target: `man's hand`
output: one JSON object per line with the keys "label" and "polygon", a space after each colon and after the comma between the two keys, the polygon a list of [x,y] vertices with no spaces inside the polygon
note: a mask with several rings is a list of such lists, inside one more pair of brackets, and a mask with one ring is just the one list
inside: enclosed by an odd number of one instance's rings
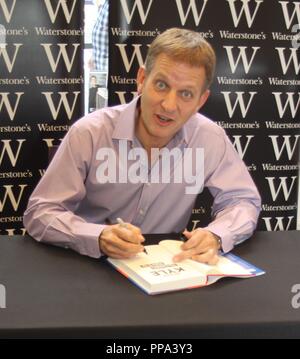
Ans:
{"label": "man's hand", "polygon": [[99,238],[99,245],[101,253],[102,253],[112,258],[119,259],[129,258],[144,250],[144,248],[142,244],[146,239],[143,237],[140,229],[126,222],[126,227],[122,226],[119,224],[107,226],[102,232]]}
{"label": "man's hand", "polygon": [[189,239],[181,245],[182,252],[173,257],[174,262],[178,262],[186,259],[190,259],[205,263],[212,265],[216,264],[218,260],[218,251],[220,248],[219,237],[209,231],[202,229],[198,229],[192,232],[186,231],[182,233]]}

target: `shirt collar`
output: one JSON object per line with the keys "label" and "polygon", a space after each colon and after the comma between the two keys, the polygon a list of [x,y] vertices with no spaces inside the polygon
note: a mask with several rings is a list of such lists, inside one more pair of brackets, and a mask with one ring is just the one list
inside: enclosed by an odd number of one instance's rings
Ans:
{"label": "shirt collar", "polygon": [[[133,142],[136,140],[135,131],[135,125],[136,109],[140,102],[140,96],[135,97],[129,104],[123,106],[126,106],[120,113],[119,119],[116,123],[116,125],[111,138],[115,139],[122,140],[120,139],[127,140]],[[191,131],[188,131],[189,123],[192,119],[192,118],[179,130],[171,141],[176,146],[180,144],[188,145],[191,135]]]}
{"label": "shirt collar", "polygon": [[121,110],[119,118],[117,122],[116,123],[115,128],[112,134],[112,138],[121,140],[122,139],[126,140],[131,141],[133,142],[135,138],[135,118],[136,108],[140,98],[139,96],[135,98],[128,104],[124,105],[123,109]]}

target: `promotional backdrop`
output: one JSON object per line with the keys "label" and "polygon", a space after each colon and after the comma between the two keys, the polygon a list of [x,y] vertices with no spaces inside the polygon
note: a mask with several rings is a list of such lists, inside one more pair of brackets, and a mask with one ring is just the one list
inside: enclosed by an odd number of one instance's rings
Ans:
{"label": "promotional backdrop", "polygon": [[[262,196],[263,209],[258,228],[262,230],[284,230],[295,229],[297,224],[298,178],[299,163],[300,111],[299,46],[300,2],[271,0],[111,0],[110,4],[110,64],[109,83],[110,105],[129,102],[136,94],[136,74],[139,67],[144,63],[148,46],[159,33],[170,27],[182,27],[199,31],[213,46],[218,58],[216,78],[211,89],[212,95],[202,112],[225,129],[239,154],[244,160]],[[189,225],[189,229],[207,224],[210,217],[210,195],[206,192],[199,196]]]}
{"label": "promotional backdrop", "polygon": [[[299,45],[300,1],[252,0],[110,0],[110,52],[109,101],[111,105],[130,101],[136,93],[136,71],[144,62],[148,46],[159,33],[170,27],[185,27],[201,32],[216,50],[218,61],[216,77],[212,87],[212,94],[203,112],[226,130],[235,147],[246,163],[258,187],[263,199],[263,209],[259,224],[261,230],[287,230],[296,228],[299,167],[299,146],[300,70]],[[48,164],[49,149],[58,144],[72,123],[83,114],[83,68],[81,59],[83,47],[83,0],[0,0],[0,234],[24,234],[23,213],[30,195]],[[204,225],[209,219],[211,199],[209,193],[200,194],[191,218],[190,228]]]}
{"label": "promotional backdrop", "polygon": [[81,50],[84,31],[82,22],[83,8],[82,0],[0,0],[0,162],[0,234],[24,234],[23,215],[29,196],[48,165],[48,154],[51,147],[58,144],[72,123],[82,115],[81,92],[83,81],[83,71],[81,61]]}

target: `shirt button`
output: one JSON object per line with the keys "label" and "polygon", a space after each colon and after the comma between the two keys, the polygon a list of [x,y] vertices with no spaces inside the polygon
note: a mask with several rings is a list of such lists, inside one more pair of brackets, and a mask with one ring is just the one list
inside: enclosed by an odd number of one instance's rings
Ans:
{"label": "shirt button", "polygon": [[144,210],[142,209],[139,211],[140,215],[144,215]]}

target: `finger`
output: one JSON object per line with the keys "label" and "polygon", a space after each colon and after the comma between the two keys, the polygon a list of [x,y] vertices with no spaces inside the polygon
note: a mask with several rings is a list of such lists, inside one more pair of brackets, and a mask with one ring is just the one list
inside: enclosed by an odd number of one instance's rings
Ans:
{"label": "finger", "polygon": [[218,255],[214,255],[212,259],[207,263],[210,265],[216,265],[218,263],[219,259]]}
{"label": "finger", "polygon": [[139,244],[142,242],[143,236],[141,239],[141,236],[137,234],[133,231],[130,229],[119,225],[115,225],[113,229],[114,234],[125,241],[132,243]]}
{"label": "finger", "polygon": [[188,240],[181,245],[181,249],[184,250],[188,250],[200,245],[201,241],[197,236],[192,235]]}
{"label": "finger", "polygon": [[189,239],[192,235],[192,232],[190,232],[186,229],[181,233],[185,234],[183,235]]}
{"label": "finger", "polygon": [[130,223],[126,223],[120,228],[124,228],[131,232],[131,236],[133,233],[136,237],[134,238],[138,238],[139,242],[144,242],[145,240],[145,239],[142,234],[141,229],[135,226]]}
{"label": "finger", "polygon": [[112,236],[108,238],[104,238],[102,241],[102,246],[103,246],[107,247],[105,248],[111,251],[116,250],[125,253],[135,254],[139,252],[143,251],[144,247],[142,245],[133,243],[122,239],[115,235],[112,235]]}
{"label": "finger", "polygon": [[136,254],[143,251],[144,249],[143,245],[135,244],[121,240],[119,240],[117,241],[112,243],[112,246],[122,252],[132,254]]}
{"label": "finger", "polygon": [[133,231],[137,234],[140,234],[141,236],[142,233],[140,228],[135,226],[130,223],[126,223],[127,228]]}
{"label": "finger", "polygon": [[184,260],[187,259],[191,258],[192,256],[196,254],[196,250],[194,249],[190,249],[192,250],[186,250],[182,251],[174,256],[173,258],[173,262],[176,263]]}
{"label": "finger", "polygon": [[134,257],[136,254],[124,252],[120,251],[116,249],[111,249],[106,251],[102,253],[104,253],[108,256],[115,259],[125,259]]}
{"label": "finger", "polygon": [[193,231],[191,236],[189,240],[185,242],[182,246],[183,250],[192,248],[196,246],[197,246],[200,253],[206,251],[206,246],[212,247],[210,242],[216,243],[216,242],[215,238],[211,236],[210,232],[208,236],[208,232],[202,229],[198,229]]}
{"label": "finger", "polygon": [[192,256],[192,259],[199,262],[204,263],[206,263],[210,265],[214,265],[217,263],[218,259],[217,255],[216,255],[214,250],[212,249],[211,249],[206,252],[202,254],[199,254]]}
{"label": "finger", "polygon": [[128,222],[127,227],[131,230],[137,235],[138,235],[141,240],[141,242],[144,242],[145,240],[144,236],[143,236],[140,228],[135,226],[130,223],[129,224]]}

